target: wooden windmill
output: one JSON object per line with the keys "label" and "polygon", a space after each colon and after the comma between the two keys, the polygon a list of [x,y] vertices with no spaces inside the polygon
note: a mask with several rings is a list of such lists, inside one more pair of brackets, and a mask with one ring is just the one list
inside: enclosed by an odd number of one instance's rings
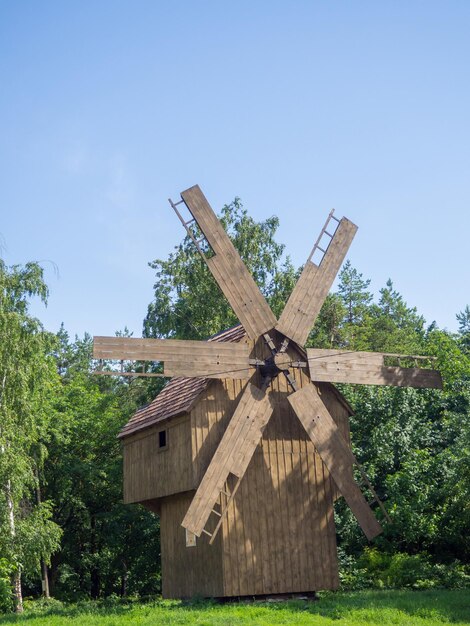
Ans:
{"label": "wooden windmill", "polygon": [[[442,388],[440,373],[420,367],[402,368],[398,359],[412,359],[417,366],[425,357],[404,357],[394,354],[303,348],[309,334],[358,228],[346,218],[338,220],[331,211],[279,320],[274,315],[198,186],[182,192],[180,201],[171,204],[243,326],[206,341],[94,337],[94,358],[163,362],[163,376],[175,377],[150,406],[138,412],[120,434],[124,444],[125,501],[142,503],[161,515],[164,596],[180,597],[194,594],[228,596],[305,592],[338,586],[333,508],[334,498],[343,496],[369,541],[381,532],[381,526],[364,495],[361,482],[372,495],[373,503],[387,513],[350,448],[348,420],[350,408],[331,382]],[[359,484],[354,480],[353,466],[357,466],[362,477]],[[192,215],[186,221],[180,210],[183,203]],[[194,225],[203,236],[195,235]]]}

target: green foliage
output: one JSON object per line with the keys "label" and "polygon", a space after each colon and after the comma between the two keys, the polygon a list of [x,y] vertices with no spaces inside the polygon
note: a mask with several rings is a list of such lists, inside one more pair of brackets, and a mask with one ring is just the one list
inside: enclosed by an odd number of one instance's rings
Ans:
{"label": "green foliage", "polygon": [[0,613],[5,612],[11,611],[13,607],[13,602],[11,584],[10,580],[11,572],[11,566],[8,561],[8,560],[4,558],[0,558]]}
{"label": "green foliage", "polygon": [[341,563],[341,580],[343,588],[355,589],[370,588],[398,588],[429,589],[437,587],[442,588],[470,588],[470,568],[456,560],[446,564],[434,563],[427,553],[411,554],[397,552],[390,554],[377,549],[366,547],[359,559],[347,558],[343,552]]}
{"label": "green foliage", "polygon": [[[52,510],[49,505],[40,506],[37,497],[42,469],[47,455],[51,417],[51,406],[49,400],[59,385],[52,354],[55,338],[44,330],[40,322],[29,314],[29,302],[31,297],[35,296],[46,302],[48,291],[43,279],[42,268],[34,263],[9,268],[0,260],[0,552],[8,562],[11,574],[19,579],[23,570],[27,574],[37,567],[38,559],[31,556],[33,552],[47,560],[58,545],[60,531],[51,520]],[[17,601],[20,606],[21,600],[18,596]]]}
{"label": "green foliage", "polygon": [[318,601],[297,600],[270,602],[242,602],[218,604],[210,600],[193,602],[169,601],[156,600],[146,604],[119,600],[115,598],[99,602],[82,602],[72,605],[63,605],[41,601],[37,603],[26,602],[26,613],[23,617],[9,616],[0,617],[0,625],[32,621],[37,626],[57,626],[71,622],[80,626],[117,626],[121,624],[137,624],[144,626],[159,624],[197,624],[209,626],[224,626],[228,624],[269,626],[279,624],[301,626],[330,626],[340,623],[350,626],[375,626],[379,624],[397,624],[411,626],[435,626],[452,623],[458,626],[469,623],[470,615],[469,593],[465,590],[452,591],[431,589],[423,591],[395,591],[379,590],[348,593],[320,593]]}
{"label": "green foliage", "polygon": [[469,305],[466,305],[465,309],[456,315],[456,318],[459,324],[459,328],[460,340],[462,348],[466,353],[470,353],[470,309]]}
{"label": "green foliage", "polygon": [[46,469],[46,496],[58,503],[55,513],[55,520],[63,530],[61,550],[51,561],[51,583],[54,593],[61,598],[99,597],[110,594],[155,593],[160,590],[159,565],[159,525],[156,517],[139,507],[123,506],[122,501],[122,463],[121,446],[117,436],[122,427],[137,408],[148,400],[149,389],[145,389],[141,380],[125,382],[92,375],[91,337],[87,336],[70,343],[65,330],[60,329],[60,349],[57,354],[62,383],[60,393],[55,397],[58,425],[49,448],[49,462]]}
{"label": "green foliage", "polygon": [[308,347],[326,348],[339,347],[344,345],[344,321],[347,311],[342,299],[339,295],[329,293],[326,298],[314,327],[310,333],[307,343]]}

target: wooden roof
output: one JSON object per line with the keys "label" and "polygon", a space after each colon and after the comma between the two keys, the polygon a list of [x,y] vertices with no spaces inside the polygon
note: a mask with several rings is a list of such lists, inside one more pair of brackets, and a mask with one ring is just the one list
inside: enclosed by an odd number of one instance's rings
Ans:
{"label": "wooden roof", "polygon": [[[201,393],[206,389],[212,379],[200,378],[173,377],[152,402],[138,410],[130,419],[118,435],[119,438],[124,438],[174,417],[190,412]],[[238,342],[247,336],[241,324],[210,337],[209,341],[226,342]],[[335,386],[329,383],[320,383],[330,387],[337,397],[338,401],[342,403],[352,416],[352,408]]]}

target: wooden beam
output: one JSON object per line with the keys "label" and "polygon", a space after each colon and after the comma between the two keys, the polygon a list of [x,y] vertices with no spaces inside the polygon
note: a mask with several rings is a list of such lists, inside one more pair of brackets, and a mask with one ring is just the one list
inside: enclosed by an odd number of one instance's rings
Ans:
{"label": "wooden beam", "polygon": [[368,539],[370,540],[382,532],[381,527],[353,478],[352,470],[355,459],[348,445],[322,401],[314,385],[308,385],[288,396],[288,400],[301,422],[340,491]]}
{"label": "wooden beam", "polygon": [[300,277],[286,305],[277,325],[276,329],[300,345],[304,345],[311,329],[320,311],[322,305],[332,285],[336,275],[344,259],[357,230],[357,226],[346,218],[342,218],[325,254],[319,266],[308,260]]}
{"label": "wooden beam", "polygon": [[182,198],[214,252],[215,256],[205,259],[210,271],[245,329],[249,338],[254,340],[264,333],[275,327],[276,319],[265,299],[222,226],[199,187],[196,185],[181,193]]}
{"label": "wooden beam", "polygon": [[168,377],[175,376],[218,378],[248,379],[254,371],[249,364],[250,346],[245,343],[217,342],[186,340],[158,339],[142,339],[123,337],[94,337],[93,348],[93,357],[99,359],[118,360],[157,361],[164,362],[163,374]]}
{"label": "wooden beam", "polygon": [[307,353],[310,375],[312,381],[320,382],[325,381],[331,382],[396,386],[442,389],[442,379],[440,374],[437,370],[418,368],[388,367],[383,365],[385,356],[398,356],[384,353],[313,349],[308,348]]}
{"label": "wooden beam", "polygon": [[196,535],[200,536],[227,480],[230,473],[241,479],[245,473],[249,463],[260,440],[264,429],[273,411],[270,397],[252,384],[248,383],[216,451],[197,490],[192,502],[182,523],[183,527]]}

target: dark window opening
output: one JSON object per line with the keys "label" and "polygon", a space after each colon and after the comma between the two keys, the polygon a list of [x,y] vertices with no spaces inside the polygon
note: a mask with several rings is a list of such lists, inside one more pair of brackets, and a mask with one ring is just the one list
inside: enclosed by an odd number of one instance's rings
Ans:
{"label": "dark window opening", "polygon": [[159,439],[159,448],[166,448],[167,446],[167,431],[165,430],[161,430],[163,431],[159,431],[158,435]]}

